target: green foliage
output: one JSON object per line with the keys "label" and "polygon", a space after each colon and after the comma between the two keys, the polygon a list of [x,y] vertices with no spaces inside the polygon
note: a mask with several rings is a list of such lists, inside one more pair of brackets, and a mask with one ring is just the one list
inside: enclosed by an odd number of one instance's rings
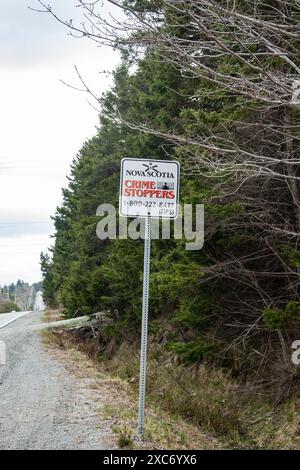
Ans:
{"label": "green foliage", "polygon": [[0,303],[0,314],[4,313],[8,313],[14,311],[19,312],[20,310],[20,309],[16,304],[11,301],[3,301],[1,302]]}
{"label": "green foliage", "polygon": [[[162,141],[159,137],[139,133],[110,119],[105,112],[100,115],[100,125],[97,135],[84,145],[72,166],[69,187],[63,190],[63,205],[58,208],[54,219],[56,230],[56,236],[52,259],[43,254],[41,262],[44,279],[44,297],[47,304],[63,303],[67,317],[75,313],[86,314],[101,310],[108,311],[114,319],[126,318],[128,322],[139,324],[141,304],[143,257],[143,243],[139,241],[125,240],[101,241],[96,238],[96,225],[99,220],[95,215],[98,205],[102,203],[110,203],[116,206],[118,201],[120,159],[125,156],[138,157],[165,158]],[[139,62],[139,68],[135,74],[130,75],[124,62],[114,73],[114,87],[103,97],[104,109],[109,111],[122,110],[124,117],[133,122],[142,119],[164,132],[174,125],[174,121],[186,99],[182,93],[175,95],[172,89],[182,90],[186,85],[184,79],[179,77],[172,67],[153,61],[152,53],[148,52],[146,57]],[[175,258],[184,254],[184,246],[165,239],[156,243],[157,247],[153,249],[153,277],[158,276],[156,284],[157,294],[153,298],[154,311],[158,312],[164,309],[162,296],[165,294],[168,281],[167,264],[170,256]],[[170,296],[170,306],[176,304],[178,297],[178,284],[183,289],[182,276],[185,270],[187,275],[186,284],[190,282],[190,267],[174,263],[175,270],[168,288],[174,293]],[[159,275],[161,264],[165,266],[165,271]],[[201,275],[199,268],[195,266],[195,275]],[[159,297],[161,303],[155,304]]]}
{"label": "green foliage", "polygon": [[51,307],[57,307],[56,294],[57,296],[55,281],[54,283],[53,267],[53,263],[50,258],[48,254],[41,253],[40,258],[41,269],[43,278],[43,299],[46,304]]}
{"label": "green foliage", "polygon": [[183,362],[188,363],[197,363],[205,359],[210,359],[215,356],[215,346],[204,339],[200,337],[195,340],[188,342],[170,342],[168,345],[168,349],[176,353]]}
{"label": "green foliage", "polygon": [[211,297],[211,293],[205,292],[204,288],[201,294],[189,298],[184,296],[176,313],[174,316],[174,323],[180,326],[190,327],[195,329],[199,329],[203,328],[207,324],[212,311]]}
{"label": "green foliage", "polygon": [[284,309],[272,308],[274,309],[268,308],[263,311],[263,315],[264,323],[271,329],[279,330],[281,329],[285,329],[291,326],[291,322],[296,320],[300,321],[300,302],[290,301],[285,307]]}
{"label": "green foliage", "polygon": [[[298,317],[297,302],[300,260],[296,237],[289,235],[299,232],[299,221],[290,188],[286,181],[286,164],[272,163],[275,154],[288,155],[279,123],[285,122],[287,110],[272,104],[271,109],[251,96],[247,97],[248,85],[254,84],[257,93],[271,77],[286,73],[283,57],[264,53],[264,47],[247,35],[247,45],[231,43],[230,25],[214,18],[213,31],[222,43],[228,41],[233,53],[215,55],[212,67],[207,53],[202,59],[211,72],[206,74],[195,67],[195,75],[176,66],[176,58],[168,63],[168,52],[164,50],[162,62],[160,51],[150,47],[141,55],[130,46],[122,50],[123,62],[114,72],[113,86],[101,99],[103,105],[96,134],[84,144],[72,164],[68,187],[63,189],[63,201],[53,217],[55,228],[55,242],[50,255],[41,254],[41,261],[44,283],[44,299],[49,306],[63,305],[66,316],[106,311],[114,321],[105,334],[119,344],[123,331],[139,330],[140,326],[142,294],[143,244],[140,240],[99,240],[96,235],[98,204],[109,203],[118,206],[120,160],[124,157],[163,159],[177,158],[182,168],[180,203],[205,204],[205,245],[200,251],[187,251],[183,240],[156,240],[152,242],[150,298],[151,321],[164,317],[173,328],[172,348],[186,363],[213,356],[213,348],[201,339],[212,332],[224,343],[235,343],[237,336],[242,337],[251,324],[256,324],[267,300],[274,299],[274,307],[264,310],[264,328],[283,328]],[[157,15],[170,37],[186,38],[189,18],[158,1],[126,0],[126,4],[151,21],[151,15]],[[257,15],[262,9],[267,18],[269,8],[276,17],[276,9],[258,5],[254,12],[253,2],[229,2],[240,14]],[[253,67],[255,60],[247,57],[257,51],[261,67],[268,66],[269,75],[267,79]],[[255,349],[264,348],[264,339],[246,333],[246,341],[255,341]],[[244,92],[229,83],[242,76],[245,84]],[[243,50],[243,61],[237,58],[234,48]],[[297,133],[297,126],[290,125],[290,136]],[[135,42],[147,32],[140,31],[135,34]],[[177,141],[165,138],[165,133],[178,137]],[[203,32],[199,31],[195,40],[203,41]],[[281,170],[283,178],[275,178]],[[266,168],[262,161],[271,162]],[[141,132],[138,128],[153,130]],[[292,81],[289,75],[285,83]]]}
{"label": "green foliage", "polygon": [[282,252],[286,257],[291,265],[297,268],[300,268],[300,251],[292,247],[292,246],[287,245],[282,248]]}

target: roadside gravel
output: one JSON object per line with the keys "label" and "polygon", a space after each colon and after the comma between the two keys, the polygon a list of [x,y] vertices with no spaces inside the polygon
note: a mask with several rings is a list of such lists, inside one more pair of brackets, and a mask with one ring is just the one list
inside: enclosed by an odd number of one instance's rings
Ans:
{"label": "roadside gravel", "polygon": [[97,414],[92,392],[85,381],[75,376],[69,371],[43,347],[39,333],[35,330],[41,322],[41,313],[34,312],[26,315],[0,330],[0,340],[5,341],[7,353],[6,365],[0,365],[0,449],[111,449],[109,423],[101,420]]}

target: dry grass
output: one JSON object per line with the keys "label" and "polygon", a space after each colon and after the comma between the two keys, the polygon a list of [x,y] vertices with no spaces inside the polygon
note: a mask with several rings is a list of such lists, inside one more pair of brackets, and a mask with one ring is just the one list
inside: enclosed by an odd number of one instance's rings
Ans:
{"label": "dry grass", "polygon": [[131,381],[112,375],[107,371],[104,363],[97,364],[84,353],[79,350],[71,339],[66,334],[63,338],[54,332],[47,331],[42,333],[44,343],[71,372],[82,379],[89,377],[89,388],[99,392],[99,401],[97,408],[99,419],[110,421],[115,443],[118,447],[127,440],[130,447],[144,449],[217,449],[223,448],[223,444],[210,434],[201,430],[198,426],[179,417],[168,413],[157,404],[148,404],[147,408],[145,425],[146,429],[145,438],[141,439],[136,433],[137,421],[137,402],[136,391]]}
{"label": "dry grass", "polygon": [[46,333],[45,340],[51,346],[64,353],[64,361],[72,362],[75,373],[82,373],[95,378],[90,383],[90,387],[99,390],[101,397],[98,409],[99,417],[110,420],[112,429],[115,434],[116,444],[120,446],[127,442],[129,447],[151,449],[219,449],[224,448],[277,449],[300,449],[300,417],[299,410],[300,400],[289,401],[275,409],[265,400],[259,399],[252,394],[246,392],[247,387],[240,388],[227,373],[219,369],[214,369],[205,365],[188,368],[178,363],[171,354],[161,350],[157,345],[150,341],[149,362],[147,378],[146,436],[142,441],[136,434],[139,360],[139,349],[137,344],[124,343],[111,354],[99,358],[95,352],[95,344],[91,341],[75,341],[71,332],[55,333]]}
{"label": "dry grass", "polygon": [[300,416],[299,412],[300,408],[300,398],[295,398],[292,400],[288,400],[279,410],[274,416],[270,416],[265,419],[261,426],[261,432],[258,438],[260,440],[270,449],[300,450]]}
{"label": "dry grass", "polygon": [[65,318],[62,312],[62,310],[58,309],[50,309],[48,308],[44,311],[43,316],[43,321],[47,323],[50,323],[56,321],[64,320]]}

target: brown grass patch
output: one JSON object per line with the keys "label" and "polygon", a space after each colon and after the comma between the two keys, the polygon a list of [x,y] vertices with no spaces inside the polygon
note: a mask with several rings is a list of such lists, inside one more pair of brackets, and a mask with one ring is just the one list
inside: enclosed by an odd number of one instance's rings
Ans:
{"label": "brown grass patch", "polygon": [[64,320],[65,318],[65,316],[63,314],[61,309],[48,309],[48,308],[44,311],[43,316],[43,320],[45,323],[49,323],[57,321]]}
{"label": "brown grass patch", "polygon": [[294,398],[275,408],[266,400],[257,397],[253,391],[248,391],[244,383],[243,388],[222,370],[205,365],[186,367],[179,363],[173,354],[165,351],[150,337],[149,358],[147,376],[146,436],[143,441],[136,434],[139,367],[139,345],[136,341],[125,342],[118,346],[109,344],[99,352],[99,343],[92,339],[80,339],[77,333],[65,330],[54,331],[44,336],[50,347],[63,352],[74,372],[98,378],[90,382],[90,388],[100,390],[101,396],[99,403],[99,416],[103,419],[109,419],[119,445],[129,442],[131,447],[150,449],[218,449],[224,448],[259,449],[300,449],[300,428],[299,399]]}
{"label": "brown grass patch", "polygon": [[141,439],[137,434],[137,398],[136,389],[132,385],[132,381],[112,375],[108,371],[104,363],[97,363],[82,352],[67,334],[59,334],[47,331],[42,333],[44,342],[57,359],[63,362],[66,368],[71,372],[82,379],[88,379],[90,389],[99,392],[99,401],[97,408],[99,415],[99,419],[110,420],[112,432],[115,436],[116,445],[124,444],[126,440],[130,443],[130,447],[141,449],[218,449],[223,448],[223,444],[210,434],[202,430],[194,424],[183,419],[179,416],[168,413],[157,404],[147,403],[145,427],[146,429],[145,438]]}

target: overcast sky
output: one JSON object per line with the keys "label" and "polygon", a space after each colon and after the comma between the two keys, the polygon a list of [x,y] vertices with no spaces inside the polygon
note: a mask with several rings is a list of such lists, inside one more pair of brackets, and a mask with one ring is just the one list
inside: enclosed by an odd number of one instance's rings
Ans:
{"label": "overcast sky", "polygon": [[[74,39],[68,35],[66,29],[48,15],[31,12],[27,5],[37,6],[37,0],[0,0],[0,169],[0,285],[13,282],[20,278],[30,283],[40,280],[39,256],[53,241],[49,236],[54,233],[50,218],[61,201],[61,188],[67,184],[66,176],[71,162],[85,140],[93,135],[98,121],[97,112],[87,103],[87,96],[63,85],[60,79],[78,86],[73,65],[77,65],[87,81],[99,95],[109,87],[112,78],[99,72],[106,70],[113,70],[119,61],[119,56],[110,49],[98,47],[86,39]],[[79,17],[81,11],[74,7],[76,0],[46,0],[52,5],[67,19]]]}

